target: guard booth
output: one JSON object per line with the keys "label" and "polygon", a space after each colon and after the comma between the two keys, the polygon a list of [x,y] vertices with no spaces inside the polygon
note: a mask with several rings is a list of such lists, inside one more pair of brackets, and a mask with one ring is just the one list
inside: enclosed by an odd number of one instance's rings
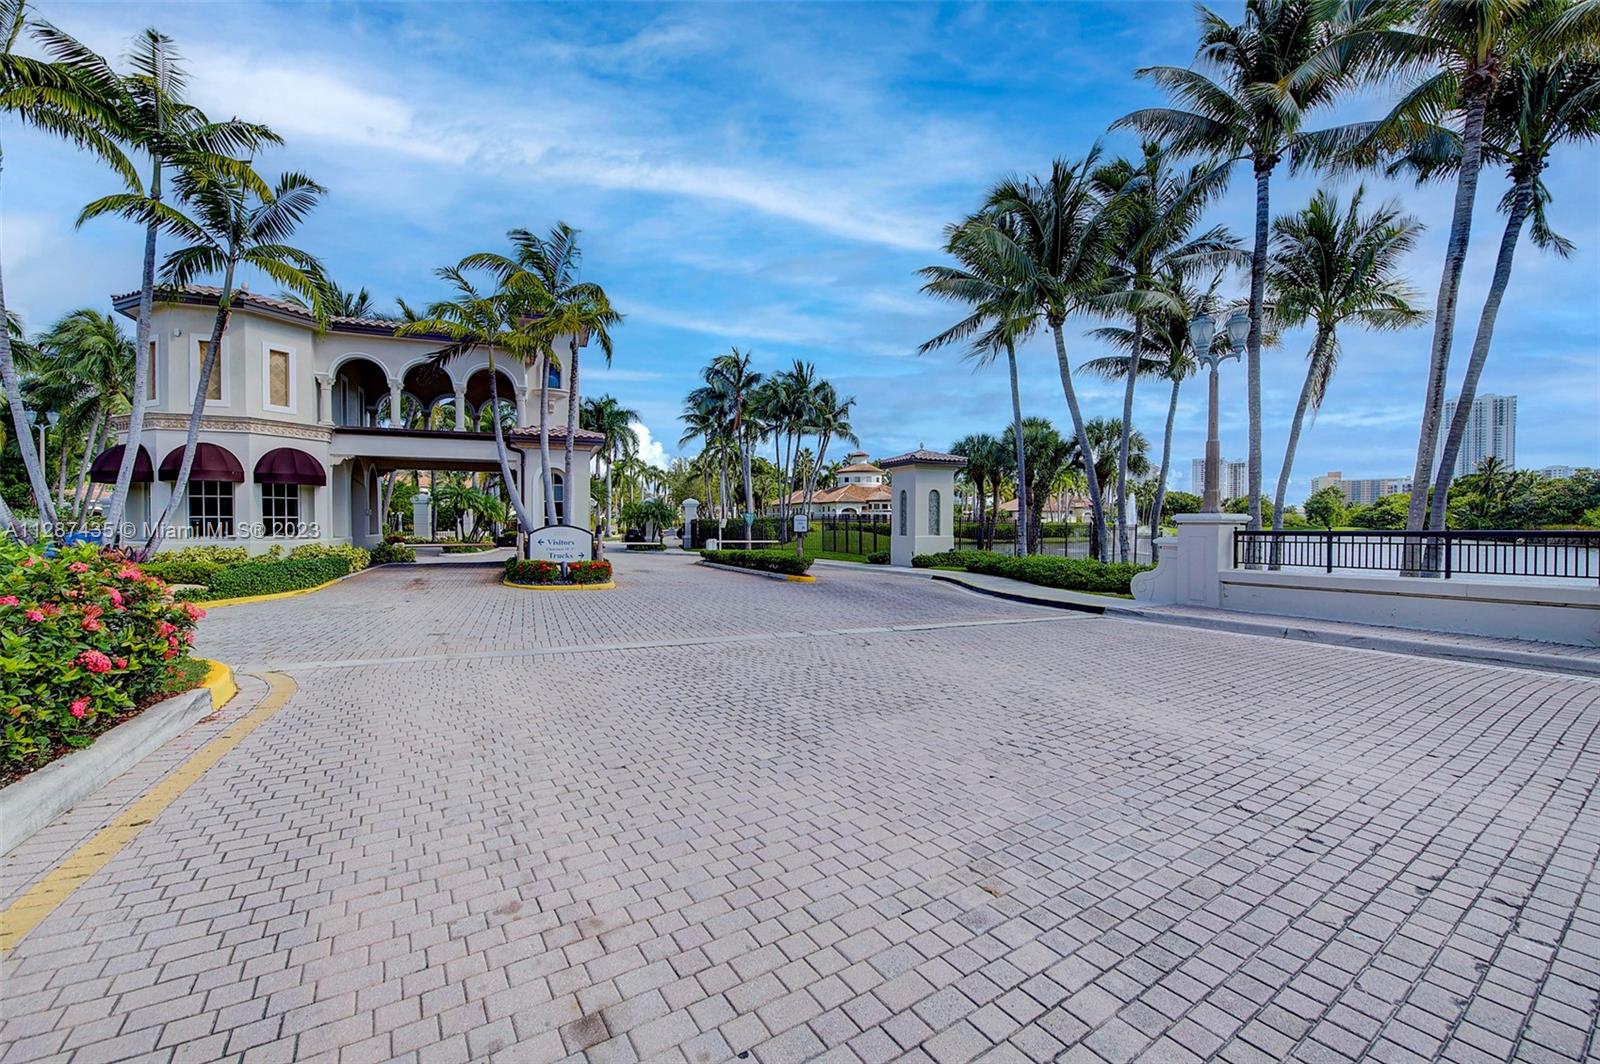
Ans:
{"label": "guard booth", "polygon": [[954,474],[966,465],[966,458],[953,454],[919,449],[878,463],[889,474],[891,493],[891,526],[890,559],[892,565],[910,567],[913,556],[954,550],[955,495]]}

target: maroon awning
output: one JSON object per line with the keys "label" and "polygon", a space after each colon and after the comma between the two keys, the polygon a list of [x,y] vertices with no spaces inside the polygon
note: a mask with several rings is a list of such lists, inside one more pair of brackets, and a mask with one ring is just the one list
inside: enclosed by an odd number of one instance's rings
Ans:
{"label": "maroon awning", "polygon": [[[125,445],[118,444],[102,452],[93,460],[88,477],[93,483],[114,484],[125,452]],[[135,458],[132,476],[132,482],[146,483],[153,481],[153,464],[147,450],[141,445]]]}
{"label": "maroon awning", "polygon": [[314,457],[303,451],[289,446],[270,450],[262,456],[255,466],[254,479],[259,483],[326,485],[326,475],[322,466]]}
{"label": "maroon awning", "polygon": [[[240,483],[244,481],[242,465],[232,453],[220,446],[198,441],[190,471],[190,481],[221,481]],[[177,447],[163,458],[158,471],[161,480],[176,480],[182,463],[184,447]]]}

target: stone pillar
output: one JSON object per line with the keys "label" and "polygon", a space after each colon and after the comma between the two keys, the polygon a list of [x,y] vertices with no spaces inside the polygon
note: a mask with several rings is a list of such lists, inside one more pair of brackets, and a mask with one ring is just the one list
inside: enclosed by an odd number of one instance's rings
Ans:
{"label": "stone pillar", "polygon": [[403,379],[395,377],[389,377],[390,414],[389,423],[391,428],[398,428],[403,427],[402,409],[403,391]]}
{"label": "stone pillar", "polygon": [[693,541],[693,533],[694,523],[697,519],[699,504],[697,500],[691,498],[683,501],[682,508],[684,521],[683,534],[680,540],[680,545],[685,549],[692,549],[695,545]]}
{"label": "stone pillar", "polygon": [[515,390],[517,417],[517,424],[519,428],[528,426],[531,422],[528,405],[530,390],[526,385],[516,385]]}
{"label": "stone pillar", "polygon": [[1248,523],[1248,515],[1223,513],[1177,514],[1173,520],[1178,528],[1178,536],[1159,539],[1160,559],[1156,569],[1136,575],[1132,583],[1132,592],[1136,600],[1154,605],[1172,604],[1220,607],[1222,602],[1220,574],[1233,567],[1233,533]]}
{"label": "stone pillar", "polygon": [[891,564],[910,567],[913,556],[948,551],[954,549],[955,496],[954,473],[966,465],[965,457],[921,449],[885,460],[880,464],[890,475],[891,507]]}
{"label": "stone pillar", "polygon": [[430,492],[422,491],[413,496],[413,533],[419,540],[433,540],[433,512]]}
{"label": "stone pillar", "polygon": [[454,395],[455,421],[454,427],[456,431],[463,431],[466,427],[466,406],[465,383],[456,384]]}
{"label": "stone pillar", "polygon": [[333,375],[329,373],[316,373],[315,377],[316,385],[316,418],[319,425],[333,425],[332,408],[333,386]]}

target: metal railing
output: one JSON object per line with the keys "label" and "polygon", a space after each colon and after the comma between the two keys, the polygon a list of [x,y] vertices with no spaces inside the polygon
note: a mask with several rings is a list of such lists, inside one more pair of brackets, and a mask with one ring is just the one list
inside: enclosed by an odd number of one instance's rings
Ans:
{"label": "metal railing", "polygon": [[1578,579],[1600,581],[1600,532],[1582,531],[1481,530],[1412,531],[1321,530],[1261,531],[1237,530],[1232,543],[1234,568],[1289,568],[1334,571],[1377,571],[1446,578],[1458,576],[1520,577],[1538,579]]}
{"label": "metal railing", "polygon": [[816,533],[815,540],[816,548],[824,552],[864,556],[879,551],[890,550],[891,532],[890,516],[886,514],[831,514],[812,517],[811,524]]}

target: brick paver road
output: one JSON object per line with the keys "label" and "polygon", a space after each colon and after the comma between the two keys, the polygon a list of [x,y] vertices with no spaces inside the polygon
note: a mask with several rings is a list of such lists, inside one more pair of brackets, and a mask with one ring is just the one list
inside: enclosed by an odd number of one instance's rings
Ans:
{"label": "brick paver road", "polygon": [[3,1064],[35,1059],[200,1061],[883,1060],[1570,1061],[1593,1059],[1600,980],[1600,683],[1570,678],[1033,610],[910,577],[829,570],[811,587],[710,571],[663,556],[620,558],[621,587],[604,594],[535,595],[498,588],[491,568],[449,565],[375,571],[313,597],[220,611],[201,626],[205,652],[291,674],[299,692],[50,916],[4,962]]}

